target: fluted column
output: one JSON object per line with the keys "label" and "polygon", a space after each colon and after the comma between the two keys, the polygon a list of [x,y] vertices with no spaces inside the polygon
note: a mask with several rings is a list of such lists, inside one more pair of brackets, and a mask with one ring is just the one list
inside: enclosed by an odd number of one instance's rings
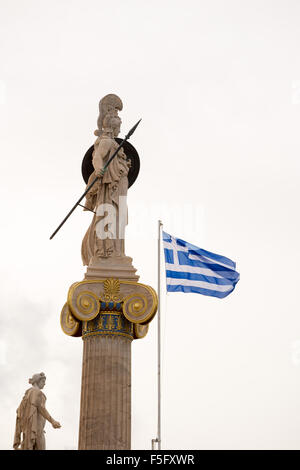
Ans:
{"label": "fluted column", "polygon": [[82,378],[80,424],[79,449],[85,450],[94,449],[130,449],[131,443],[131,340],[124,336],[91,336],[84,339]]}
{"label": "fluted column", "polygon": [[99,279],[91,280],[86,280],[72,284],[69,290],[67,300],[61,312],[61,327],[68,336],[82,336],[83,342],[83,353],[79,445],[79,450],[123,450],[130,449],[131,443],[131,340],[146,337],[150,321],[152,320],[157,310],[157,297],[155,291],[149,286],[132,281],[110,278],[103,280]]}
{"label": "fluted column", "polygon": [[83,355],[79,443],[79,450],[117,449],[122,450],[130,449],[131,445],[131,342],[133,338],[133,328],[129,321],[118,311],[107,313],[100,313],[95,320],[87,322],[83,325]]}

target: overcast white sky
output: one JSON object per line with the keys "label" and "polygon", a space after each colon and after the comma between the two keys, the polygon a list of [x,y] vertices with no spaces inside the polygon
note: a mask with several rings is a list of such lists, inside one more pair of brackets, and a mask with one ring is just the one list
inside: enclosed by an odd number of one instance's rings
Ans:
{"label": "overcast white sky", "polygon": [[[83,279],[85,269],[81,264],[80,247],[92,215],[78,210],[51,242],[48,238],[86,187],[80,174],[83,155],[94,140],[99,99],[111,92],[123,98],[122,135],[141,117],[143,121],[131,140],[142,158],[139,179],[129,191],[129,224],[127,230],[126,254],[132,257],[141,282],[157,287],[156,241],[157,219],[162,218],[165,230],[196,245],[236,260],[241,279],[234,292],[223,300],[192,294],[170,293],[163,304],[162,447],[166,449],[300,449],[300,411],[299,224],[300,4],[295,0],[213,0],[108,1],[98,0],[0,0],[0,107],[1,197],[0,398],[0,449],[12,448],[16,409],[33,373],[44,371],[48,377],[45,390],[49,412],[63,424],[59,431],[46,424],[47,449],[77,449],[81,375],[82,339],[65,337],[60,328],[59,318],[70,284]],[[157,328],[155,319],[146,338],[132,343],[132,449],[149,449],[156,434],[156,350]]]}

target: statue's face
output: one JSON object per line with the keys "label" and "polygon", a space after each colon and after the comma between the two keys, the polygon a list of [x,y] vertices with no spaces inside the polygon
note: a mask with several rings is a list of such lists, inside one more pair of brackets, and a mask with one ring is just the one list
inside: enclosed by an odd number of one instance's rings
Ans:
{"label": "statue's face", "polygon": [[46,377],[42,377],[37,384],[40,389],[43,389],[45,385],[46,379]]}
{"label": "statue's face", "polygon": [[119,118],[114,118],[111,123],[113,131],[114,138],[115,137],[119,136],[121,124],[121,119]]}

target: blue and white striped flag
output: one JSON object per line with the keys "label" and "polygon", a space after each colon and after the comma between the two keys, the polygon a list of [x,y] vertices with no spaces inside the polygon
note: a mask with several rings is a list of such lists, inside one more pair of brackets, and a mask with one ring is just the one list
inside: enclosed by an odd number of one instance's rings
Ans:
{"label": "blue and white striped flag", "polygon": [[225,257],[207,251],[197,247],[187,242],[163,232],[163,244],[165,257],[167,290],[169,292],[191,292],[220,298],[224,298],[233,291],[240,277],[239,273],[235,270],[236,266],[235,262]]}

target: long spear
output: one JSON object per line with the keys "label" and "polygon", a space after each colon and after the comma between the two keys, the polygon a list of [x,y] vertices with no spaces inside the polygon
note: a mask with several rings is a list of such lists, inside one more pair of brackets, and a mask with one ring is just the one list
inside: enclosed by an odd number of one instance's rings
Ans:
{"label": "long spear", "polygon": [[115,157],[124,144],[129,139],[136,129],[139,124],[141,120],[141,118],[132,128],[124,138],[121,142],[116,150],[104,166],[101,171],[101,172],[100,176],[96,177],[87,188],[83,194],[80,198],[72,208],[67,215],[60,224],[50,237],[50,241],[52,239],[64,224],[82,200],[90,190],[92,187],[96,182],[97,181],[102,178],[107,168],[111,162]]}

